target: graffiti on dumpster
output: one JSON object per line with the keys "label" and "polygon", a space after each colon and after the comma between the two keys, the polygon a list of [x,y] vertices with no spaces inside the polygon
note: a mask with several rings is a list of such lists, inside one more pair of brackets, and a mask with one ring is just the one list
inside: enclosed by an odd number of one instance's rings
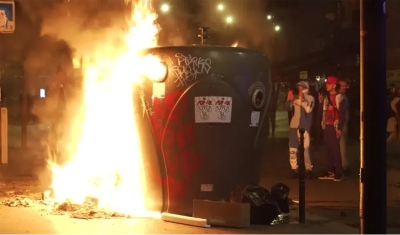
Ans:
{"label": "graffiti on dumpster", "polygon": [[231,123],[232,105],[232,97],[224,97],[208,96],[203,97],[195,97],[195,123]]}
{"label": "graffiti on dumpster", "polygon": [[174,55],[177,59],[177,65],[173,66],[172,70],[176,78],[175,82],[177,85],[177,87],[183,86],[184,87],[188,87],[189,83],[195,81],[199,75],[204,74],[209,74],[211,67],[212,60],[208,58],[197,57],[190,55],[185,55],[178,53]]}
{"label": "graffiti on dumpster", "polygon": [[[163,98],[154,97],[154,108],[155,114],[149,118],[152,123],[154,135],[157,145],[158,150],[163,153],[166,168],[169,173],[163,181],[163,186],[168,189],[168,194],[170,199],[179,202],[187,200],[187,185],[194,184],[193,179],[202,172],[203,165],[199,154],[196,150],[196,145],[195,124],[192,120],[192,116],[187,114],[190,107],[189,99],[178,99],[183,95],[183,91],[177,91],[168,94]],[[174,211],[178,207],[178,203],[171,203],[167,209]]]}
{"label": "graffiti on dumpster", "polygon": [[141,88],[140,91],[140,97],[142,105],[143,116],[144,116],[146,112],[147,112],[149,116],[151,116],[155,113],[149,102],[146,99],[146,95],[145,97],[144,89]]}

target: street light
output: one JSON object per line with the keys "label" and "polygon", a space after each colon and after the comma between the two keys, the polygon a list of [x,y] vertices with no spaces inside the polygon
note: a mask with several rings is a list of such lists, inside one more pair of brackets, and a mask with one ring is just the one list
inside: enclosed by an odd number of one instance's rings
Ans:
{"label": "street light", "polygon": [[226,19],[226,22],[229,24],[233,22],[233,18],[230,16],[229,15]]}
{"label": "street light", "polygon": [[161,9],[162,12],[168,12],[170,7],[169,6],[168,4],[162,4]]}
{"label": "street light", "polygon": [[278,25],[276,26],[275,26],[274,30],[276,31],[280,31],[281,27]]}
{"label": "street light", "polygon": [[224,9],[224,5],[222,4],[218,4],[217,8],[219,11],[223,11]]}
{"label": "street light", "polygon": [[267,19],[270,20],[272,19],[272,15],[267,15]]}

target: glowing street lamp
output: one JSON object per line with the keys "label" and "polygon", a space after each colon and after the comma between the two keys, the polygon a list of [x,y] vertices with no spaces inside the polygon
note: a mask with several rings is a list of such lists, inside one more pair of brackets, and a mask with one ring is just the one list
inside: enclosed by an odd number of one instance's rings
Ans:
{"label": "glowing street lamp", "polygon": [[168,12],[170,8],[168,4],[162,4],[161,9],[162,12]]}
{"label": "glowing street lamp", "polygon": [[278,25],[276,26],[275,26],[274,30],[276,31],[280,31],[281,27]]}
{"label": "glowing street lamp", "polygon": [[267,19],[270,20],[272,19],[272,15],[267,15]]}
{"label": "glowing street lamp", "polygon": [[226,18],[226,22],[229,24],[231,24],[233,22],[233,18],[230,16]]}
{"label": "glowing street lamp", "polygon": [[219,4],[218,3],[217,8],[219,11],[223,11],[224,9],[224,5],[223,4]]}

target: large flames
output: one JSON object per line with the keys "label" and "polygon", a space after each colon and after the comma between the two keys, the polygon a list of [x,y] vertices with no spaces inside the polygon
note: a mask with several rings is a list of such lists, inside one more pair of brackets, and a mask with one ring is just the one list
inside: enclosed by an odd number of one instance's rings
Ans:
{"label": "large flames", "polygon": [[[136,216],[156,216],[160,213],[150,212],[146,207],[146,182],[143,176],[143,166],[139,135],[135,120],[133,97],[135,83],[140,83],[142,79],[148,78],[155,79],[164,75],[165,69],[161,64],[157,57],[144,54],[144,49],[157,46],[157,35],[159,30],[155,22],[157,16],[152,9],[151,0],[140,0],[133,4],[132,15],[129,31],[121,35],[116,32],[115,37],[99,43],[100,47],[90,55],[84,55],[91,58],[89,62],[85,61],[83,69],[84,79],[84,91],[82,103],[82,115],[78,115],[80,108],[76,108],[76,114],[67,134],[71,135],[67,142],[74,150],[68,162],[62,165],[50,162],[50,167],[53,174],[53,179],[51,187],[54,191],[54,199],[59,202],[68,201],[75,203],[83,203],[87,197],[98,198],[98,206],[105,209]],[[122,42],[116,46],[115,41],[122,38]]]}

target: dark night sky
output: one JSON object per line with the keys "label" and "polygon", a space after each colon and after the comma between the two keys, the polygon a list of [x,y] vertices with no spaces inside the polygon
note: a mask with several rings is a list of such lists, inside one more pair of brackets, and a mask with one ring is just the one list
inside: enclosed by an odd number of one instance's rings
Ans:
{"label": "dark night sky", "polygon": [[[211,41],[219,40],[224,43],[232,43],[238,39],[244,46],[263,51],[271,51],[271,39],[275,40],[274,48],[279,46],[285,48],[280,54],[291,53],[296,54],[299,49],[299,45],[305,46],[313,43],[313,39],[327,37],[331,33],[330,28],[333,24],[325,19],[325,15],[333,10],[335,1],[308,0],[304,1],[294,0],[232,0],[226,1],[226,12],[221,15],[216,12],[216,0],[170,0],[172,14],[167,15],[159,13],[159,21],[163,29],[160,35],[162,44],[179,43],[191,44],[198,43],[198,26],[210,26],[214,31]],[[72,0],[67,4],[61,4],[62,0],[26,0],[17,2],[16,16],[17,20],[16,32],[11,35],[0,35],[0,41],[1,59],[23,61],[30,56],[38,57],[34,61],[43,61],[43,64],[51,63],[57,60],[54,55],[69,51],[61,39],[65,38],[70,41],[71,35],[79,37],[89,30],[105,28],[112,26],[124,27],[123,0]],[[278,34],[274,33],[272,23],[265,18],[267,14],[274,14],[274,24],[279,24],[283,31]],[[235,23],[224,30],[224,20],[227,15],[232,15],[235,19]],[[157,9],[164,0],[155,0],[154,4]],[[39,38],[41,31],[49,36]],[[67,17],[68,10],[73,17]],[[53,37],[58,34],[58,41]]]}

